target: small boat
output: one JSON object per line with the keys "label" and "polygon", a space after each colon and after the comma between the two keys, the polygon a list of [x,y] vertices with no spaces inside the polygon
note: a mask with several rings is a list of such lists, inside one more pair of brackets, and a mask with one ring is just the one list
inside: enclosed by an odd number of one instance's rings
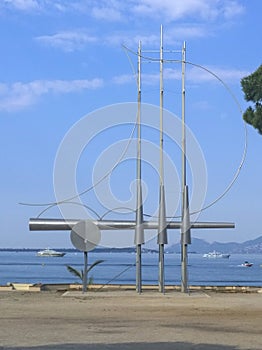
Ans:
{"label": "small boat", "polygon": [[212,252],[210,252],[203,255],[204,258],[229,258],[230,256],[230,254],[225,254],[220,252],[214,251]]}
{"label": "small boat", "polygon": [[43,249],[45,250],[38,251],[36,255],[40,257],[62,257],[67,253],[63,252],[56,251],[52,249],[47,248],[49,249]]}
{"label": "small boat", "polygon": [[253,265],[254,264],[247,261],[246,261],[240,265],[243,267],[252,267]]}

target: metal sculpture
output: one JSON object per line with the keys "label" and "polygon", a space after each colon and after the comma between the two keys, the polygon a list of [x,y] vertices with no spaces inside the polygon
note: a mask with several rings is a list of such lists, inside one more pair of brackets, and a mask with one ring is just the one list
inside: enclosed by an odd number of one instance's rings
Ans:
{"label": "metal sculpture", "polygon": [[[186,46],[184,42],[182,52],[182,140],[181,149],[182,157],[181,190],[182,194],[181,209],[181,221],[175,221],[172,220],[167,222],[165,198],[163,151],[163,65],[164,61],[163,56],[163,30],[161,25],[160,44],[160,121],[159,134],[160,138],[159,179],[159,204],[158,221],[144,221],[142,188],[141,179],[141,59],[142,55],[141,42],[139,42],[137,55],[138,59],[138,64],[137,85],[138,89],[137,108],[137,149],[136,174],[137,178],[136,187],[136,203],[135,220],[129,220],[125,221],[117,220],[86,220],[86,226],[81,218],[75,219],[59,219],[37,218],[31,218],[29,222],[29,227],[31,231],[66,231],[71,230],[72,242],[74,244],[80,240],[80,250],[87,251],[86,244],[89,246],[86,239],[90,233],[87,227],[97,227],[97,230],[92,229],[93,232],[100,234],[100,230],[127,230],[134,229],[135,233],[134,242],[136,246],[136,292],[142,293],[142,260],[141,262],[142,251],[141,246],[145,243],[144,230],[150,229],[154,229],[158,231],[157,240],[159,247],[159,292],[165,293],[164,264],[164,246],[168,243],[167,236],[167,230],[174,229],[180,229],[181,233],[181,292],[188,293],[188,264],[187,249],[189,244],[191,244],[191,229],[207,229],[235,228],[234,223],[228,222],[191,222],[190,217],[187,180],[186,171],[186,160],[187,156],[186,151],[185,104],[185,76],[186,54]],[[76,229],[80,224],[81,230],[80,235]]]}

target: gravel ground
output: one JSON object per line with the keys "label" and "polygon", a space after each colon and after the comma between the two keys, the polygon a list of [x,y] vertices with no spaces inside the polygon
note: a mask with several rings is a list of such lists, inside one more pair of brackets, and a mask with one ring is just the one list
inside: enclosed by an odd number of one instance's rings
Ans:
{"label": "gravel ground", "polygon": [[80,350],[84,349],[105,350],[118,349],[128,350],[141,349],[160,350],[178,349],[211,350],[262,349],[262,294],[256,293],[209,293],[195,292],[188,295],[172,291],[163,295],[156,292],[146,291],[139,296],[135,291],[97,292],[89,292],[84,295],[80,292],[68,292],[64,294],[52,292],[27,292],[14,291],[0,293],[0,349],[51,349]]}

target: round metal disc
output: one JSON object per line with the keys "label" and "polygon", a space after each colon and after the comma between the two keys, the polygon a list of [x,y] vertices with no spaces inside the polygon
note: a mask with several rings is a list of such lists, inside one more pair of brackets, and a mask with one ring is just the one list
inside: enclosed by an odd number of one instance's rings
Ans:
{"label": "round metal disc", "polygon": [[91,221],[87,220],[82,220],[84,221],[80,221],[75,225],[74,225],[71,231],[71,236],[70,234],[71,241],[75,248],[81,251],[87,252],[92,250],[100,243],[101,237],[101,233],[98,227]]}

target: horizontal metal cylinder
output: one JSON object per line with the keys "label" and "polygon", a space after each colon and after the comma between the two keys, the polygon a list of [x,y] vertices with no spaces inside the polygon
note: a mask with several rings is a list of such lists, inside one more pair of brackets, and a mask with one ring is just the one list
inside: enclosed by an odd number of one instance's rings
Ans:
{"label": "horizontal metal cylinder", "polygon": [[[31,218],[29,221],[29,227],[30,231],[64,231],[71,230],[81,219],[57,219],[35,218]],[[135,221],[124,221],[102,220],[91,220],[96,225],[97,225],[100,230],[123,230],[134,229],[136,224]],[[209,228],[211,229],[234,228],[236,224],[229,222],[194,222],[191,224],[191,228],[196,229],[204,229]],[[158,221],[144,221],[143,223],[144,229],[158,229]],[[167,229],[181,229],[181,222],[172,221],[167,223]]]}

